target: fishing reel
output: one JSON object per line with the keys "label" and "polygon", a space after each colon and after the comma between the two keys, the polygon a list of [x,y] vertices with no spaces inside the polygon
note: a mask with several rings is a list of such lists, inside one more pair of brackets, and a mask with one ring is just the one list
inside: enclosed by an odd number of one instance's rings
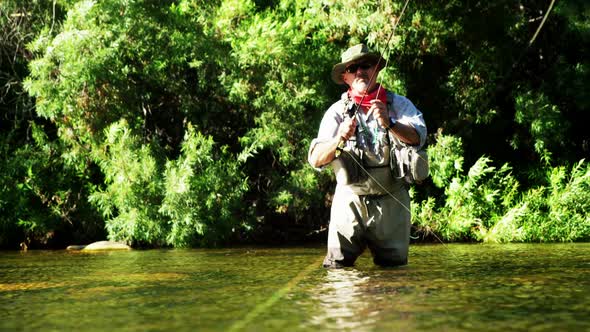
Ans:
{"label": "fishing reel", "polygon": [[350,100],[349,99],[346,103],[345,108],[345,114],[350,118],[354,118],[360,106],[361,105],[359,105],[355,103]]}

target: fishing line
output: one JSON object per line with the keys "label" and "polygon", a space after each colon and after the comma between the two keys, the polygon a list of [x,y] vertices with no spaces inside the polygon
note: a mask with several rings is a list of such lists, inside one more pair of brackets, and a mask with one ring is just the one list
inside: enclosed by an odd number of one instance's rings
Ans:
{"label": "fishing line", "polygon": [[[358,161],[354,157],[350,152],[341,148],[338,148],[338,151],[345,151],[351,158],[361,169],[364,173],[368,175],[375,183],[407,211],[411,216],[411,209],[403,203],[381,184],[377,179],[373,177],[367,169]],[[409,0],[406,0],[398,18],[393,26],[392,31],[387,40],[385,44],[385,49],[387,54],[384,65],[382,69],[386,68],[389,62],[390,42],[400,21],[404,14],[406,10]],[[454,253],[450,249],[434,232],[430,232],[452,255],[456,257]],[[354,112],[357,113],[363,101],[367,94],[365,93],[362,97],[360,101],[356,106]],[[376,78],[377,69],[372,74],[369,80],[369,87]],[[378,68],[383,58],[384,57],[380,57],[374,67]],[[377,96],[379,95],[381,88],[380,84],[378,88]],[[423,157],[418,155],[418,157],[426,161]],[[386,128],[389,130],[392,128]]]}
{"label": "fishing line", "polygon": [[489,94],[489,97],[482,102],[480,108],[483,112],[491,104],[492,100],[497,97],[499,93],[504,87],[505,82],[509,79],[516,67],[520,62],[524,56],[529,50],[535,41],[546,22],[548,17],[554,6],[555,0],[552,0],[544,14],[542,19],[535,32],[531,38],[521,51],[516,59],[508,69],[504,73],[498,83],[496,83],[496,88],[493,92]]}
{"label": "fishing line", "polygon": [[[249,324],[258,316],[269,308],[290,291],[304,278],[312,271],[315,270],[317,265],[321,264],[324,256],[321,256],[309,265],[292,279],[282,288],[278,290],[264,302],[255,307],[242,319],[233,324],[227,331],[240,331]],[[385,46],[388,47],[390,41],[400,20],[404,13],[409,0],[406,1],[398,19],[395,24]],[[409,209],[406,205],[402,203],[378,182],[368,172],[360,163],[359,165],[376,183],[405,208],[409,211]],[[366,92],[359,103],[356,107],[355,113],[366,96]],[[373,81],[375,78],[376,71],[374,71],[370,79],[369,83]],[[380,57],[376,65],[378,67],[382,58]],[[384,67],[387,65],[387,60]]]}
{"label": "fishing line", "polygon": [[[390,47],[389,46],[391,40],[400,21],[404,14],[408,4],[410,0],[406,0],[398,18],[395,23],[385,45],[385,50],[389,51]],[[367,94],[367,90],[363,95],[360,101],[356,106],[355,113],[358,112],[359,108]],[[369,80],[369,87],[376,79],[377,70],[375,70],[371,76]],[[380,64],[383,57],[380,57],[375,65],[375,68],[378,68]],[[388,56],[382,69],[383,69],[388,65],[389,56]],[[381,87],[380,85],[378,89],[377,95],[378,97]]]}
{"label": "fishing line", "polygon": [[[344,151],[349,154],[354,162],[382,189],[391,197],[396,201],[403,207],[411,214],[410,208],[403,203],[383,186],[379,181],[372,176],[368,170],[363,167],[363,165],[356,160],[349,151],[343,149],[339,149],[339,151]],[[398,18],[395,23],[389,36],[385,44],[385,49],[387,54],[384,65],[382,69],[386,68],[389,62],[390,42],[405,12],[409,2],[409,0],[406,0]],[[376,78],[377,74],[377,70],[374,70],[369,80],[369,87]],[[362,97],[360,101],[356,106],[354,112],[357,113],[363,101],[367,94],[365,93]],[[380,57],[374,67],[378,68],[380,64],[383,57]],[[381,85],[379,85],[377,95],[378,96],[381,89]],[[433,233],[433,234],[444,246],[444,243]],[[426,161],[423,157],[418,155],[418,157]]]}
{"label": "fishing line", "polygon": [[319,257],[294,277],[283,287],[271,295],[266,301],[261,303],[256,306],[242,319],[233,324],[228,330],[232,332],[241,330],[249,324],[258,316],[272,306],[280,299],[288,293],[304,278],[310,273],[316,269],[323,259],[323,257]]}
{"label": "fishing line", "polygon": [[[502,82],[501,80],[500,85],[504,85],[503,84],[511,74],[523,57],[527,52],[535,41],[541,30],[546,22],[549,15],[552,10],[555,0],[552,0],[549,6],[544,15],[542,20],[536,30],[532,37],[526,46],[521,52],[507,72],[503,77]],[[491,98],[483,105],[487,105],[491,102],[492,98]]]}
{"label": "fishing line", "polygon": [[555,0],[552,0],[541,22],[533,36],[529,42],[528,46],[531,46],[537,37],[537,36],[544,25],[548,16],[552,9],[555,2]]}
{"label": "fishing line", "polygon": [[[525,49],[521,53],[511,68],[514,68],[534,42],[542,29],[554,5],[555,0],[552,0],[533,36],[529,41]],[[354,158],[350,152],[339,148],[340,151],[345,151],[358,166],[382,189],[402,206],[411,214],[411,210],[390,192],[380,183]],[[385,63],[383,69],[387,67],[389,61],[390,41],[407,7],[409,0],[406,0],[398,19],[395,24],[385,46],[385,50],[387,50],[387,55],[385,59]],[[454,255],[454,254],[447,246],[434,232],[430,232],[434,237]],[[369,86],[376,77],[377,71],[374,71],[369,81]],[[357,112],[366,94],[365,92],[360,102],[356,107],[355,112]],[[382,59],[380,56],[375,67],[378,67]],[[382,85],[379,85],[377,95],[378,96]],[[421,158],[423,157],[419,156],[417,157]]]}
{"label": "fishing line", "polygon": [[[389,47],[390,41],[393,36],[396,29],[404,13],[409,2],[409,0],[406,0],[398,19],[395,24],[389,37],[386,43],[387,56],[385,60],[385,63],[383,69],[387,67],[389,60],[390,55],[391,47]],[[378,96],[381,89],[381,85],[379,85],[377,95]],[[378,64],[381,60],[381,56],[378,61]]]}

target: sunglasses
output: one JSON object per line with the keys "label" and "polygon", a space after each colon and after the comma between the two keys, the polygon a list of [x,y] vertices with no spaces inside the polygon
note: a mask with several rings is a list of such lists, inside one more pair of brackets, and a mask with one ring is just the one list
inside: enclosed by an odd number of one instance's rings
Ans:
{"label": "sunglasses", "polygon": [[372,63],[356,63],[346,67],[345,72],[348,73],[356,73],[356,72],[359,68],[363,70],[367,70],[374,66],[374,64]]}

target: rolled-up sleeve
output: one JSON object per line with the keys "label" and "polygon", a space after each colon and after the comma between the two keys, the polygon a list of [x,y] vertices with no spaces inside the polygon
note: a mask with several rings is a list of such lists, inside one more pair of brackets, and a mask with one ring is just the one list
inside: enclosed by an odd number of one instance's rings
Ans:
{"label": "rolled-up sleeve", "polygon": [[[326,142],[329,141],[337,135],[338,130],[340,123],[344,120],[338,110],[343,108],[342,102],[338,101],[331,106],[324,114],[318,132],[317,137],[313,139],[310,145],[308,152],[308,162],[313,151],[318,143]],[[320,170],[324,169],[326,167],[324,166],[318,168],[314,167],[315,169]]]}
{"label": "rolled-up sleeve", "polygon": [[422,112],[416,108],[414,104],[407,98],[399,95],[395,95],[393,102],[393,117],[399,122],[408,125],[412,126],[416,131],[420,138],[420,142],[418,148],[423,147],[426,142],[427,134],[427,128],[423,116]]}

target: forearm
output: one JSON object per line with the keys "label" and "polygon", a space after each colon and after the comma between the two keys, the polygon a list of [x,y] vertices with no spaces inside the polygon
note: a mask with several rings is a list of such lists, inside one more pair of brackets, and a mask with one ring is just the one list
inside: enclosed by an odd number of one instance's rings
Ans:
{"label": "forearm", "polygon": [[397,137],[403,142],[410,145],[416,145],[420,144],[420,138],[416,130],[412,126],[398,122],[396,122],[393,126],[389,128],[393,133]]}
{"label": "forearm", "polygon": [[420,137],[417,131],[413,126],[399,122],[395,122],[392,126],[390,115],[387,107],[382,101],[378,100],[372,100],[371,102],[372,104],[368,111],[378,122],[381,127],[386,128],[391,131],[398,139],[407,144],[412,145],[420,145]]}
{"label": "forearm", "polygon": [[340,142],[341,138],[337,136],[328,141],[316,143],[309,155],[309,161],[312,166],[317,168],[325,165],[331,162],[336,158],[335,153]]}

